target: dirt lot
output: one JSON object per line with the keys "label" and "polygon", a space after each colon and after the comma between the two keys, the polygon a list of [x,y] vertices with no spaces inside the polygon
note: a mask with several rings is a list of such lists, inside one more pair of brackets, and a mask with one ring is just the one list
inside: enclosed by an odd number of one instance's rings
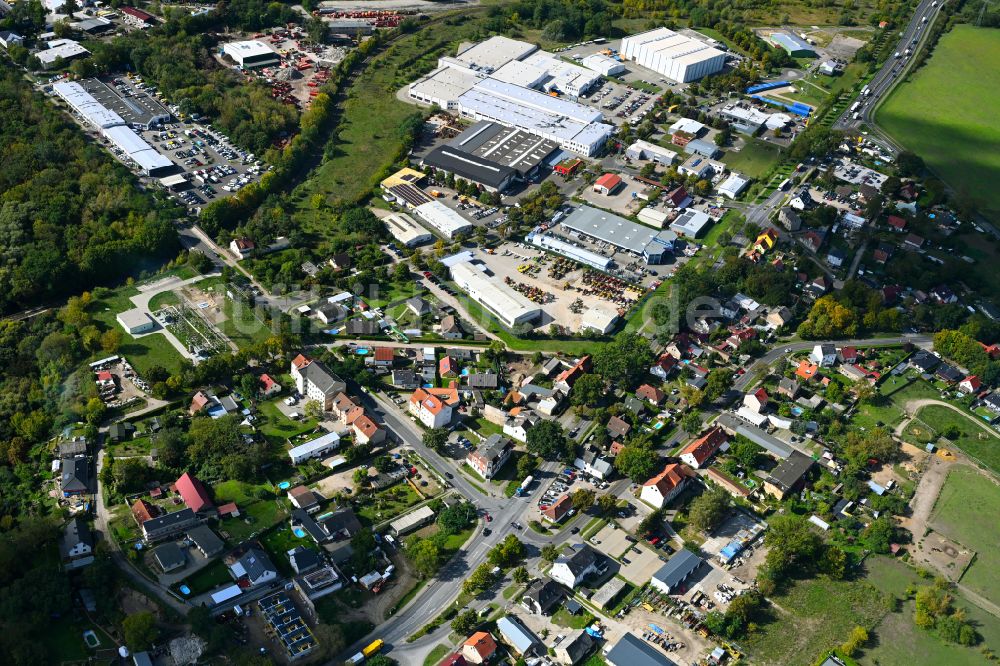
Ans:
{"label": "dirt lot", "polygon": [[957,582],[971,563],[975,552],[954,541],[950,540],[936,532],[930,531],[922,538],[915,534],[916,543],[912,545],[911,561],[928,566],[941,574],[951,582]]}

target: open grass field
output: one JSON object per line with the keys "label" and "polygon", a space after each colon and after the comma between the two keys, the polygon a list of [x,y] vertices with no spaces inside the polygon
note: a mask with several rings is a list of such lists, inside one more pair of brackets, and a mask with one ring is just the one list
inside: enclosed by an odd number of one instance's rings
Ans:
{"label": "open grass field", "polygon": [[795,582],[792,589],[771,598],[782,609],[772,608],[773,619],[743,641],[742,645],[749,653],[753,664],[784,666],[811,666],[821,654],[843,642],[854,626],[861,626],[871,630],[882,618],[887,611],[887,595],[867,580],[833,581],[823,578]]}
{"label": "open grass field", "polygon": [[753,178],[758,178],[770,170],[778,161],[779,152],[777,147],[759,140],[750,138],[746,140],[745,144],[739,152],[731,149],[727,150],[723,160],[732,170],[740,172]]}
{"label": "open grass field", "polygon": [[473,18],[463,18],[459,24],[451,24],[447,21],[428,26],[413,34],[399,40],[371,62],[350,88],[339,126],[329,143],[324,161],[294,193],[300,207],[296,217],[312,231],[322,233],[323,213],[314,209],[311,203],[316,196],[331,203],[338,199],[354,200],[372,189],[381,170],[391,165],[402,142],[401,127],[406,119],[421,110],[396,98],[396,93],[405,85],[433,68],[441,55],[453,55],[458,42],[470,37],[477,23]]}
{"label": "open grass field", "polygon": [[[159,365],[172,372],[179,370],[181,357],[161,333],[136,338],[123,331],[122,340],[117,353],[127,358],[141,374],[153,366]],[[116,319],[118,313],[134,307],[129,298],[138,294],[138,290],[132,286],[122,286],[116,289],[95,291],[95,298],[89,310],[103,332],[112,328],[122,330]],[[94,360],[108,355],[103,352],[99,352],[94,355]]]}
{"label": "open grass field", "polygon": [[904,418],[904,406],[908,401],[918,399],[940,399],[940,393],[930,385],[922,380],[904,376],[905,377],[890,377],[879,387],[879,391],[884,398],[872,404],[862,404],[852,418],[852,425],[868,428],[876,427],[879,421],[889,427],[896,427]]}
{"label": "open grass field", "polygon": [[1000,474],[1000,437],[990,434],[986,429],[975,423],[965,416],[943,406],[931,404],[920,409],[916,415],[920,422],[939,435],[951,429],[955,429],[962,434],[953,443],[963,452],[977,459],[994,472]]}
{"label": "open grass field", "polygon": [[1000,568],[1000,529],[996,521],[996,507],[1000,505],[1000,486],[992,479],[970,467],[957,467],[950,471],[946,482],[936,502],[930,522],[938,532],[976,551],[976,557],[961,579],[961,583],[996,603],[1000,603],[1000,578],[996,573]]}
{"label": "open grass field", "polygon": [[[933,635],[917,627],[913,622],[914,602],[908,601],[900,606],[899,612],[888,613],[872,634],[873,638],[858,658],[859,663],[866,665],[895,666],[911,666],[915,664],[945,664],[961,666],[985,663],[978,647],[969,648],[942,642]],[[906,588],[912,584],[928,584],[925,580],[920,579],[914,571],[901,562],[885,557],[874,557],[867,560],[868,578],[880,589],[899,598],[904,597]],[[986,645],[996,645],[1000,639],[1000,620],[979,609],[959,596],[956,604],[966,609],[968,617],[974,621]]]}
{"label": "open grass field", "polygon": [[388,488],[375,492],[356,512],[362,524],[371,525],[381,523],[393,519],[421,501],[419,496],[407,483],[399,483]]}
{"label": "open grass field", "polygon": [[963,198],[976,205],[983,214],[995,221],[1000,220],[1000,191],[994,185],[1000,173],[1000,125],[996,120],[996,111],[1000,106],[1000,68],[994,65],[1000,61],[1000,31],[959,24],[942,37],[927,64],[894,91],[877,112],[878,123],[901,144],[921,156],[929,166]]}

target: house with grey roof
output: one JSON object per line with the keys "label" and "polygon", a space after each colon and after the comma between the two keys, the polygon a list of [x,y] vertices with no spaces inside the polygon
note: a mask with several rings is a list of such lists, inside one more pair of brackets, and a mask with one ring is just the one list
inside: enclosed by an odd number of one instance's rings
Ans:
{"label": "house with grey roof", "polygon": [[687,549],[681,549],[670,558],[652,577],[650,582],[651,586],[666,594],[677,593],[679,586],[701,567],[703,561],[699,556]]}
{"label": "house with grey roof", "polygon": [[163,573],[168,573],[177,569],[184,567],[186,563],[186,558],[185,554],[177,544],[173,541],[162,544],[153,550],[153,556]]}
{"label": "house with grey roof", "polygon": [[571,589],[575,589],[586,577],[599,571],[599,565],[603,563],[600,555],[592,548],[584,544],[578,544],[573,547],[577,550],[571,555],[559,557],[553,565],[549,572],[550,577],[557,582],[562,584]]}
{"label": "house with grey roof", "polygon": [[566,666],[573,666],[583,660],[591,650],[594,644],[594,640],[585,630],[581,629],[567,635],[565,639],[559,643],[555,650],[554,656],[558,661]]}
{"label": "house with grey roof", "polygon": [[202,524],[194,527],[188,530],[187,535],[196,548],[206,557],[212,557],[222,552],[224,545],[223,541],[207,526]]}
{"label": "house with grey roof", "polygon": [[507,615],[499,619],[496,624],[498,632],[503,639],[517,655],[524,657],[540,651],[544,652],[544,645],[515,615]]}
{"label": "house with grey roof", "polygon": [[605,662],[610,666],[676,666],[676,663],[650,644],[642,640],[631,633],[625,633],[621,639],[605,653]]}
{"label": "house with grey roof", "polygon": [[265,551],[256,545],[250,545],[236,551],[227,558],[227,565],[233,578],[237,581],[245,580],[252,587],[269,583],[277,578],[277,569],[271,561]]}
{"label": "house with grey roof", "polygon": [[94,538],[88,524],[82,519],[78,517],[69,521],[64,528],[60,541],[60,553],[64,566],[68,569],[76,569],[93,563]]}
{"label": "house with grey roof", "polygon": [[562,588],[550,579],[534,579],[521,599],[521,605],[530,613],[541,615],[548,615],[553,608],[561,601],[565,594]]}

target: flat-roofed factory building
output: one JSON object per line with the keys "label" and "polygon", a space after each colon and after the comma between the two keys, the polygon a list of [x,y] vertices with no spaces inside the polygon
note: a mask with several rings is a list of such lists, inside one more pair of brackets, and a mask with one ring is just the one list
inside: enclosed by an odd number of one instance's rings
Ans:
{"label": "flat-roofed factory building", "polygon": [[453,265],[450,269],[452,277],[458,286],[499,321],[509,328],[532,321],[540,317],[541,309],[534,303],[519,293],[508,287],[495,277],[486,275],[483,265],[463,262]]}
{"label": "flat-roofed factory building", "polygon": [[626,253],[642,258],[649,264],[661,264],[673,250],[673,244],[677,237],[673,231],[653,229],[608,212],[588,206],[580,206],[561,221],[561,228],[581,237],[613,246]]}
{"label": "flat-roofed factory building", "polygon": [[673,80],[684,83],[694,81],[723,70],[727,54],[701,40],[678,33],[664,27],[623,38],[621,52],[623,57]]}

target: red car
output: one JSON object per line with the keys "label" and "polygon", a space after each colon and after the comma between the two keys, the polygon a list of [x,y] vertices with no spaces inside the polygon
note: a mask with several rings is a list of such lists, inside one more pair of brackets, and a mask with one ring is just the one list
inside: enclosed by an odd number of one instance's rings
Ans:
{"label": "red car", "polygon": [[660,538],[658,537],[653,537],[650,541],[651,545],[655,545],[654,546],[660,542]]}
{"label": "red car", "polygon": [[488,513],[486,513],[485,516],[486,521],[488,522],[492,522],[492,516]]}

